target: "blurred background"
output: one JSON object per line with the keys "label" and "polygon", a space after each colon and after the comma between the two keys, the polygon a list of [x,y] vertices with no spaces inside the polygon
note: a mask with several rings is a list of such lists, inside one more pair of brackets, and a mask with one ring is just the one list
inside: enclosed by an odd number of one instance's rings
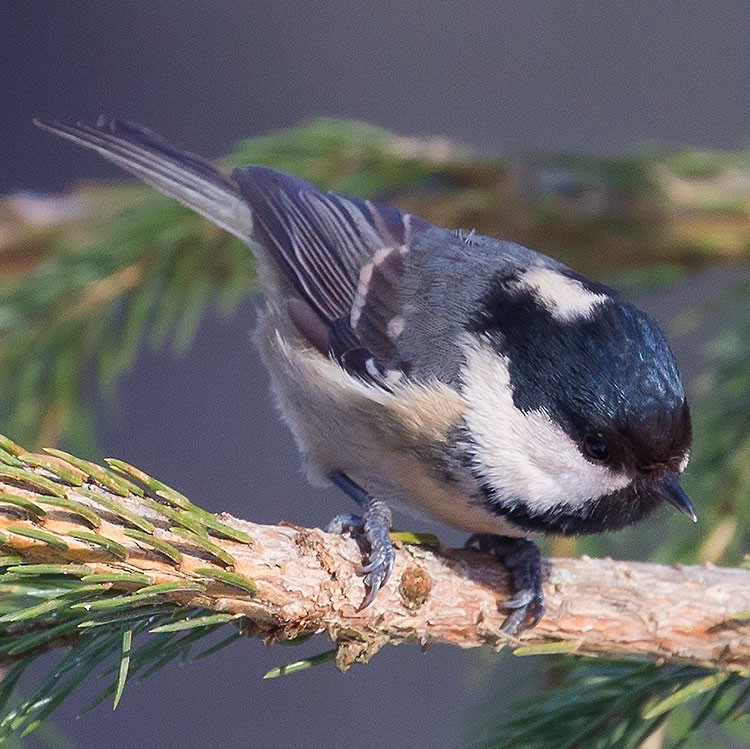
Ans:
{"label": "blurred background", "polygon": [[[574,231],[559,240],[548,224],[490,220],[478,208],[467,216],[512,240],[539,239],[537,247],[576,265],[576,236],[587,248],[576,267],[617,284],[665,324],[697,402],[720,395],[728,366],[742,391],[743,325],[747,325],[747,241],[747,214],[736,204],[750,189],[746,144],[750,133],[747,40],[750,9],[746,3],[567,3],[329,2],[153,0],[149,3],[25,2],[0,7],[0,194],[61,192],[89,178],[122,179],[119,173],[100,159],[34,129],[31,117],[95,119],[100,112],[139,121],[209,158],[227,155],[238,141],[324,116],[355,118],[408,136],[444,136],[475,153],[400,196],[440,216],[433,197],[445,189],[486,184],[484,155],[531,176],[530,191],[580,198],[609,168],[632,155],[693,154],[689,174],[710,181],[721,198],[721,184],[740,195],[732,205],[719,204],[717,215],[732,217],[730,236],[692,225],[693,239],[662,243],[659,256],[650,256],[649,231],[630,232],[638,207],[610,231],[624,243],[594,243]],[[254,639],[184,667],[172,664],[143,683],[130,683],[116,713],[105,704],[77,719],[102,683],[84,684],[54,716],[58,745],[91,748],[242,746],[451,747],[471,744],[487,714],[502,714],[520,693],[533,690],[547,679],[538,661],[437,647],[423,655],[415,645],[383,650],[370,664],[341,675],[328,665],[272,682],[260,680],[270,667],[328,648],[322,640],[303,649],[266,648]],[[349,506],[339,493],[310,488],[302,478],[290,436],[276,418],[262,369],[250,344],[255,305],[249,296],[226,317],[210,307],[185,353],[142,344],[130,369],[104,397],[92,372],[80,361],[95,424],[96,450],[140,466],[207,508],[258,521],[320,525]],[[732,475],[692,477],[693,502],[706,525],[695,531],[679,516],[664,513],[646,528],[629,530],[585,549],[622,556],[690,561],[710,551],[716,561],[737,560],[749,458],[741,451],[733,456]],[[696,462],[719,470],[724,445],[736,448],[748,434],[745,413],[732,401],[715,402],[697,419],[726,429]],[[462,543],[461,535],[439,528],[444,543]],[[616,202],[620,193],[607,188],[606,199]]]}

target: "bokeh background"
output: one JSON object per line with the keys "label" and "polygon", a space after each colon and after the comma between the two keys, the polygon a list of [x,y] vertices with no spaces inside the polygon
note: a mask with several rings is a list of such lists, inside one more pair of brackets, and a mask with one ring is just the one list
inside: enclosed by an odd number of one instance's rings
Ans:
{"label": "bokeh background", "polygon": [[[322,115],[357,118],[407,135],[447,135],[481,152],[516,154],[529,151],[626,154],[647,142],[730,149],[745,145],[750,134],[747,39],[750,8],[745,2],[708,3],[490,2],[328,2],[152,0],[148,2],[5,2],[0,9],[0,192],[61,190],[82,179],[121,176],[101,160],[32,128],[31,117],[92,118],[102,112],[143,122],[196,152],[219,157],[236,141]],[[260,681],[265,670],[303,654],[250,641],[200,662],[166,668],[145,682],[128,684],[121,706],[113,714],[106,704],[77,720],[77,715],[102,684],[86,685],[57,712],[53,721],[78,749],[206,746],[457,747],[471,735],[478,715],[509,709],[510,700],[539,683],[535,662],[438,647],[425,654],[410,646],[384,650],[368,665],[341,675],[328,665],[272,682]],[[202,506],[263,522],[290,521],[318,526],[347,505],[335,491],[313,490],[303,481],[289,435],[277,421],[250,337],[254,312],[250,298],[230,320],[210,315],[187,356],[144,350],[111,399],[97,401],[97,437],[102,453],[123,458],[178,488]],[[737,269],[721,269],[653,293],[633,292],[666,324],[685,299],[706,298],[738,277]],[[685,372],[697,372],[704,333],[674,340]],[[623,553],[640,556],[628,530],[617,538]],[[442,540],[459,543],[461,536],[441,528]],[[681,518],[661,518],[660,534]],[[305,653],[326,649],[320,641]]]}

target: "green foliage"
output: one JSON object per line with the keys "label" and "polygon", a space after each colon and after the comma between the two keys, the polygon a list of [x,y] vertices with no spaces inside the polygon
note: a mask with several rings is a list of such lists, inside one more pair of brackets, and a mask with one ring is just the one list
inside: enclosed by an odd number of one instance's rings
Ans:
{"label": "green foliage", "polygon": [[[7,456],[0,477],[3,484],[0,494],[0,541],[6,553],[0,559],[0,660],[5,670],[0,692],[0,742],[10,741],[36,730],[42,722],[90,673],[104,672],[111,682],[93,704],[111,696],[116,708],[129,678],[147,676],[173,660],[190,658],[196,646],[223,626],[230,634],[221,642],[227,644],[239,638],[245,624],[244,618],[187,604],[192,595],[213,589],[223,595],[253,596],[256,583],[242,575],[210,565],[212,556],[217,564],[232,565],[235,558],[208,538],[228,539],[237,544],[251,545],[249,534],[233,528],[191,503],[185,496],[127,463],[112,459],[106,468],[51,448],[45,455],[29,454],[12,441],[0,436],[0,443]],[[50,650],[66,648],[66,653],[48,668],[48,674],[27,699],[18,700],[16,686],[31,663],[47,656]],[[155,582],[132,562],[138,547],[159,553],[166,561],[167,582]],[[170,533],[186,532],[182,552],[162,538],[155,538],[156,525]],[[185,573],[176,569],[186,555],[207,558],[204,566]],[[129,547],[108,536],[120,534],[135,543]],[[26,493],[25,498],[2,493],[8,489]],[[207,653],[220,646],[212,638]],[[85,563],[70,563],[68,553]],[[141,516],[150,510],[154,523]],[[134,510],[121,506],[128,500]]]}
{"label": "green foliage", "polygon": [[750,318],[746,301],[750,296],[750,284],[744,284],[734,290],[732,297],[716,304],[713,309],[726,314],[737,322],[710,343],[709,366],[699,379],[697,386],[700,408],[696,409],[696,453],[690,472],[690,489],[704,504],[703,518],[707,536],[723,528],[727,528],[727,537],[722,554],[709,560],[737,563],[750,545]]}
{"label": "green foliage", "polygon": [[750,152],[746,150],[739,152],[730,152],[714,150],[685,149],[677,151],[671,149],[663,155],[663,162],[679,177],[690,180],[706,180],[715,179],[728,170],[735,171],[750,168]]}
{"label": "green foliage", "polygon": [[272,668],[262,677],[265,679],[273,679],[303,671],[315,666],[334,660],[337,652],[335,648],[323,652],[317,655],[281,666]]}
{"label": "green foliage", "polygon": [[[441,174],[441,166],[431,157],[429,142],[394,137],[390,132],[368,124],[331,118],[320,118],[303,127],[285,130],[240,143],[226,161],[233,166],[262,165],[297,174],[323,188],[365,198],[372,198],[413,185],[421,180]],[[459,149],[453,149],[451,166],[467,154]]]}
{"label": "green foliage", "polygon": [[[213,652],[217,644],[208,637],[224,626],[228,632],[221,644],[230,644],[242,635],[243,619],[181,606],[163,597],[176,591],[174,587],[142,586],[138,574],[132,576],[132,593],[122,594],[111,589],[106,580],[83,583],[87,570],[48,565],[46,569],[31,570],[23,566],[9,568],[0,578],[0,656],[8,665],[0,693],[0,742],[13,735],[25,735],[35,730],[84,679],[97,672],[110,677],[110,683],[89,707],[111,697],[116,708],[128,678],[145,678],[172,661],[198,657],[196,646],[208,641]],[[31,695],[18,703],[14,696],[17,683],[30,664],[45,655],[46,650],[67,644],[65,653]],[[123,583],[127,576],[123,574],[119,582]],[[136,649],[132,641],[140,640]]]}
{"label": "green foliage", "polygon": [[[750,700],[750,683],[742,675],[716,672],[685,666],[659,666],[637,662],[609,662],[589,659],[581,662],[568,671],[561,686],[555,690],[543,692],[514,706],[512,719],[487,724],[483,732],[486,737],[471,745],[479,749],[637,749],[648,736],[666,724],[670,748],[707,746],[705,736],[695,732],[707,724],[717,725],[744,719]],[[715,736],[711,746],[718,746]]]}
{"label": "green foliage", "polygon": [[209,304],[229,313],[252,285],[252,263],[245,247],[212,230],[173,202],[139,189],[142,199],[111,218],[92,215],[86,233],[64,226],[54,240],[54,252],[43,258],[21,282],[13,275],[0,275],[0,375],[5,383],[0,400],[0,421],[22,440],[54,442],[65,436],[73,446],[91,445],[90,408],[84,394],[92,375],[106,388],[111,388],[138,352],[144,330],[149,330],[149,344],[159,346],[170,340],[177,350],[187,349]]}

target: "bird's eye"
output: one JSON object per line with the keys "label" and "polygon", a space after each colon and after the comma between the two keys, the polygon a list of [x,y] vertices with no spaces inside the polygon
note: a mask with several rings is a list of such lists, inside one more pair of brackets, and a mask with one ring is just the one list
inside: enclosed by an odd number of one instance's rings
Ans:
{"label": "bird's eye", "polygon": [[609,448],[600,434],[589,434],[584,439],[583,443],[585,452],[591,459],[602,462],[607,460],[609,456]]}

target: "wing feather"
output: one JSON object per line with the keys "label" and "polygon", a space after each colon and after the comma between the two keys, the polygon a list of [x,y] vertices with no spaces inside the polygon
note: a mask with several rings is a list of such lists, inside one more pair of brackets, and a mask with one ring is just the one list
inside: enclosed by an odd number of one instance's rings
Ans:
{"label": "wing feather", "polygon": [[399,354],[398,340],[406,324],[405,307],[410,305],[408,286],[414,294],[414,285],[404,284],[405,259],[419,233],[434,229],[430,223],[393,207],[321,191],[298,177],[262,167],[237,168],[229,179],[208,160],[173,146],[152,131],[130,122],[102,117],[94,124],[35,121],[40,128],[58,134],[94,151],[246,241],[255,252],[265,252],[297,292],[299,299],[287,299],[290,317],[312,345],[337,357],[347,371],[385,387],[412,365]]}
{"label": "wing feather", "polygon": [[404,269],[403,257],[408,252],[414,231],[431,228],[431,224],[393,207],[320,191],[300,178],[267,168],[251,167],[234,171],[233,177],[252,210],[255,222],[255,238],[263,244],[301,297],[329,326],[332,352],[340,357],[353,348],[365,350],[369,356],[348,357],[350,361],[365,361],[372,355],[380,367],[398,356],[387,324],[399,315],[403,302],[400,286],[400,275]]}
{"label": "wing feather", "polygon": [[128,121],[100,117],[94,127],[80,122],[74,124],[55,121],[34,120],[35,124],[42,129],[61,136],[97,152],[105,158],[159,190],[171,196],[241,239],[248,241],[252,227],[252,218],[249,208],[240,195],[237,184],[223,174],[208,160],[173,146],[149,129]]}

